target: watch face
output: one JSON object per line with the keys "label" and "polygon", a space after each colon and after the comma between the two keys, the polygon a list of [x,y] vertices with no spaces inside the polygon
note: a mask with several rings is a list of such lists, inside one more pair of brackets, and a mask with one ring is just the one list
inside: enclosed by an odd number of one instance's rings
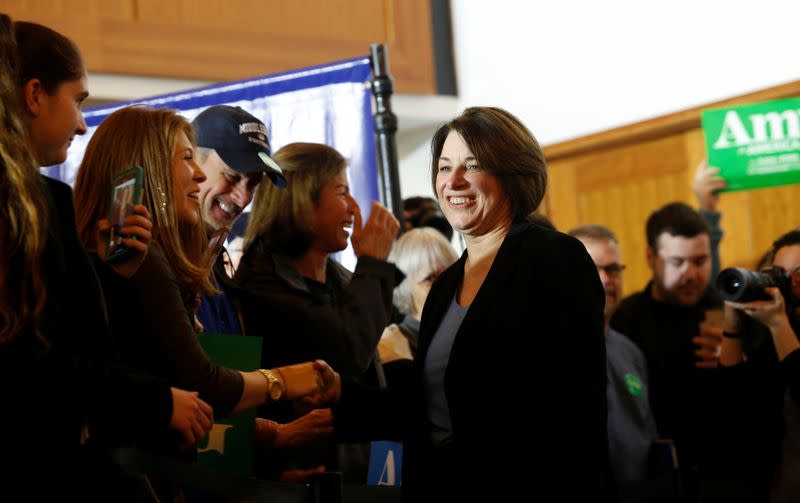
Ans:
{"label": "watch face", "polygon": [[271,384],[270,391],[270,397],[273,401],[277,401],[282,397],[283,391],[280,383],[276,380]]}

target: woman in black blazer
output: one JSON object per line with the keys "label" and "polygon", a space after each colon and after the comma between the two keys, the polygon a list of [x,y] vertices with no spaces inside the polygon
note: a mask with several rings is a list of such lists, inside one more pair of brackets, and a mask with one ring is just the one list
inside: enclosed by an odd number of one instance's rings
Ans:
{"label": "woman in black blazer", "polygon": [[337,434],[347,438],[394,437],[404,441],[403,492],[407,500],[452,500],[453,496],[468,495],[497,499],[512,495],[530,500],[537,495],[555,494],[553,501],[604,501],[613,498],[606,434],[606,377],[603,329],[604,294],[594,264],[579,241],[529,222],[527,216],[537,208],[546,190],[546,167],[542,150],[528,129],[510,113],[496,108],[470,108],[438,130],[432,141],[432,182],[442,210],[450,224],[465,238],[466,253],[433,284],[422,314],[419,348],[415,363],[415,385],[409,390],[378,392],[344,381],[335,411]]}

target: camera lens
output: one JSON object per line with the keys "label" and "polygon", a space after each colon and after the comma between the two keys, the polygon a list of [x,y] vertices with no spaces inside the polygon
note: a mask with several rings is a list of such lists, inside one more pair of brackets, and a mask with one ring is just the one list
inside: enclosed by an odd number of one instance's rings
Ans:
{"label": "camera lens", "polygon": [[743,281],[741,275],[736,269],[726,269],[719,274],[718,281],[718,286],[725,297],[737,297],[743,286]]}
{"label": "camera lens", "polygon": [[748,302],[753,300],[769,298],[765,296],[764,289],[768,287],[777,286],[779,277],[769,273],[751,271],[743,268],[729,268],[720,272],[717,278],[717,287],[720,295],[724,300],[740,302]]}

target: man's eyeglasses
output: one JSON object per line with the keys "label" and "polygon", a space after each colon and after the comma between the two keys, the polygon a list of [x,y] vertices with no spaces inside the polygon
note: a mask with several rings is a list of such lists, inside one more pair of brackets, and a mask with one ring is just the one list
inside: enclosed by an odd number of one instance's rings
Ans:
{"label": "man's eyeglasses", "polygon": [[596,264],[598,271],[603,271],[610,277],[619,277],[626,268],[625,264],[614,263],[610,263],[612,264],[602,265]]}

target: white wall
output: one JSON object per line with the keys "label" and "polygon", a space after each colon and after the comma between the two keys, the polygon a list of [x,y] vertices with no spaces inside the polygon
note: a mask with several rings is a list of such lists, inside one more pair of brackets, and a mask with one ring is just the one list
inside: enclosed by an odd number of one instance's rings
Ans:
{"label": "white wall", "polygon": [[[430,141],[438,126],[430,125],[426,127],[419,127],[409,132],[399,131],[398,136],[398,149],[400,185],[403,198],[414,196],[433,196],[433,191],[431,187],[430,172],[431,157],[430,152]],[[452,117],[459,112],[455,109]],[[440,122],[444,122],[448,119],[444,119]]]}
{"label": "white wall", "polygon": [[[545,145],[800,79],[800,0],[678,0],[655,2],[644,0],[528,0],[451,0],[455,59],[459,93],[458,110],[471,105],[500,106],[519,116]],[[401,147],[401,182],[404,195],[429,194],[427,145]]]}
{"label": "white wall", "polygon": [[[429,141],[437,125],[456,115],[462,108],[472,105],[499,105],[519,116],[545,145],[680,110],[794,80],[800,79],[800,0],[673,0],[667,3],[638,0],[451,0],[455,58],[459,98],[396,96],[393,101],[400,119],[399,150],[402,196],[431,195],[429,176]],[[107,99],[123,99],[162,93],[206,84],[192,81],[170,81],[91,76],[92,94]],[[133,86],[122,84],[135,79]]]}
{"label": "white wall", "polygon": [[461,105],[490,104],[505,107],[522,118],[542,143],[548,144],[759,89],[800,78],[797,50],[800,45],[800,0],[676,0],[665,2],[638,0],[577,1],[573,0],[529,1],[502,0],[482,1],[452,0],[455,54]]}

